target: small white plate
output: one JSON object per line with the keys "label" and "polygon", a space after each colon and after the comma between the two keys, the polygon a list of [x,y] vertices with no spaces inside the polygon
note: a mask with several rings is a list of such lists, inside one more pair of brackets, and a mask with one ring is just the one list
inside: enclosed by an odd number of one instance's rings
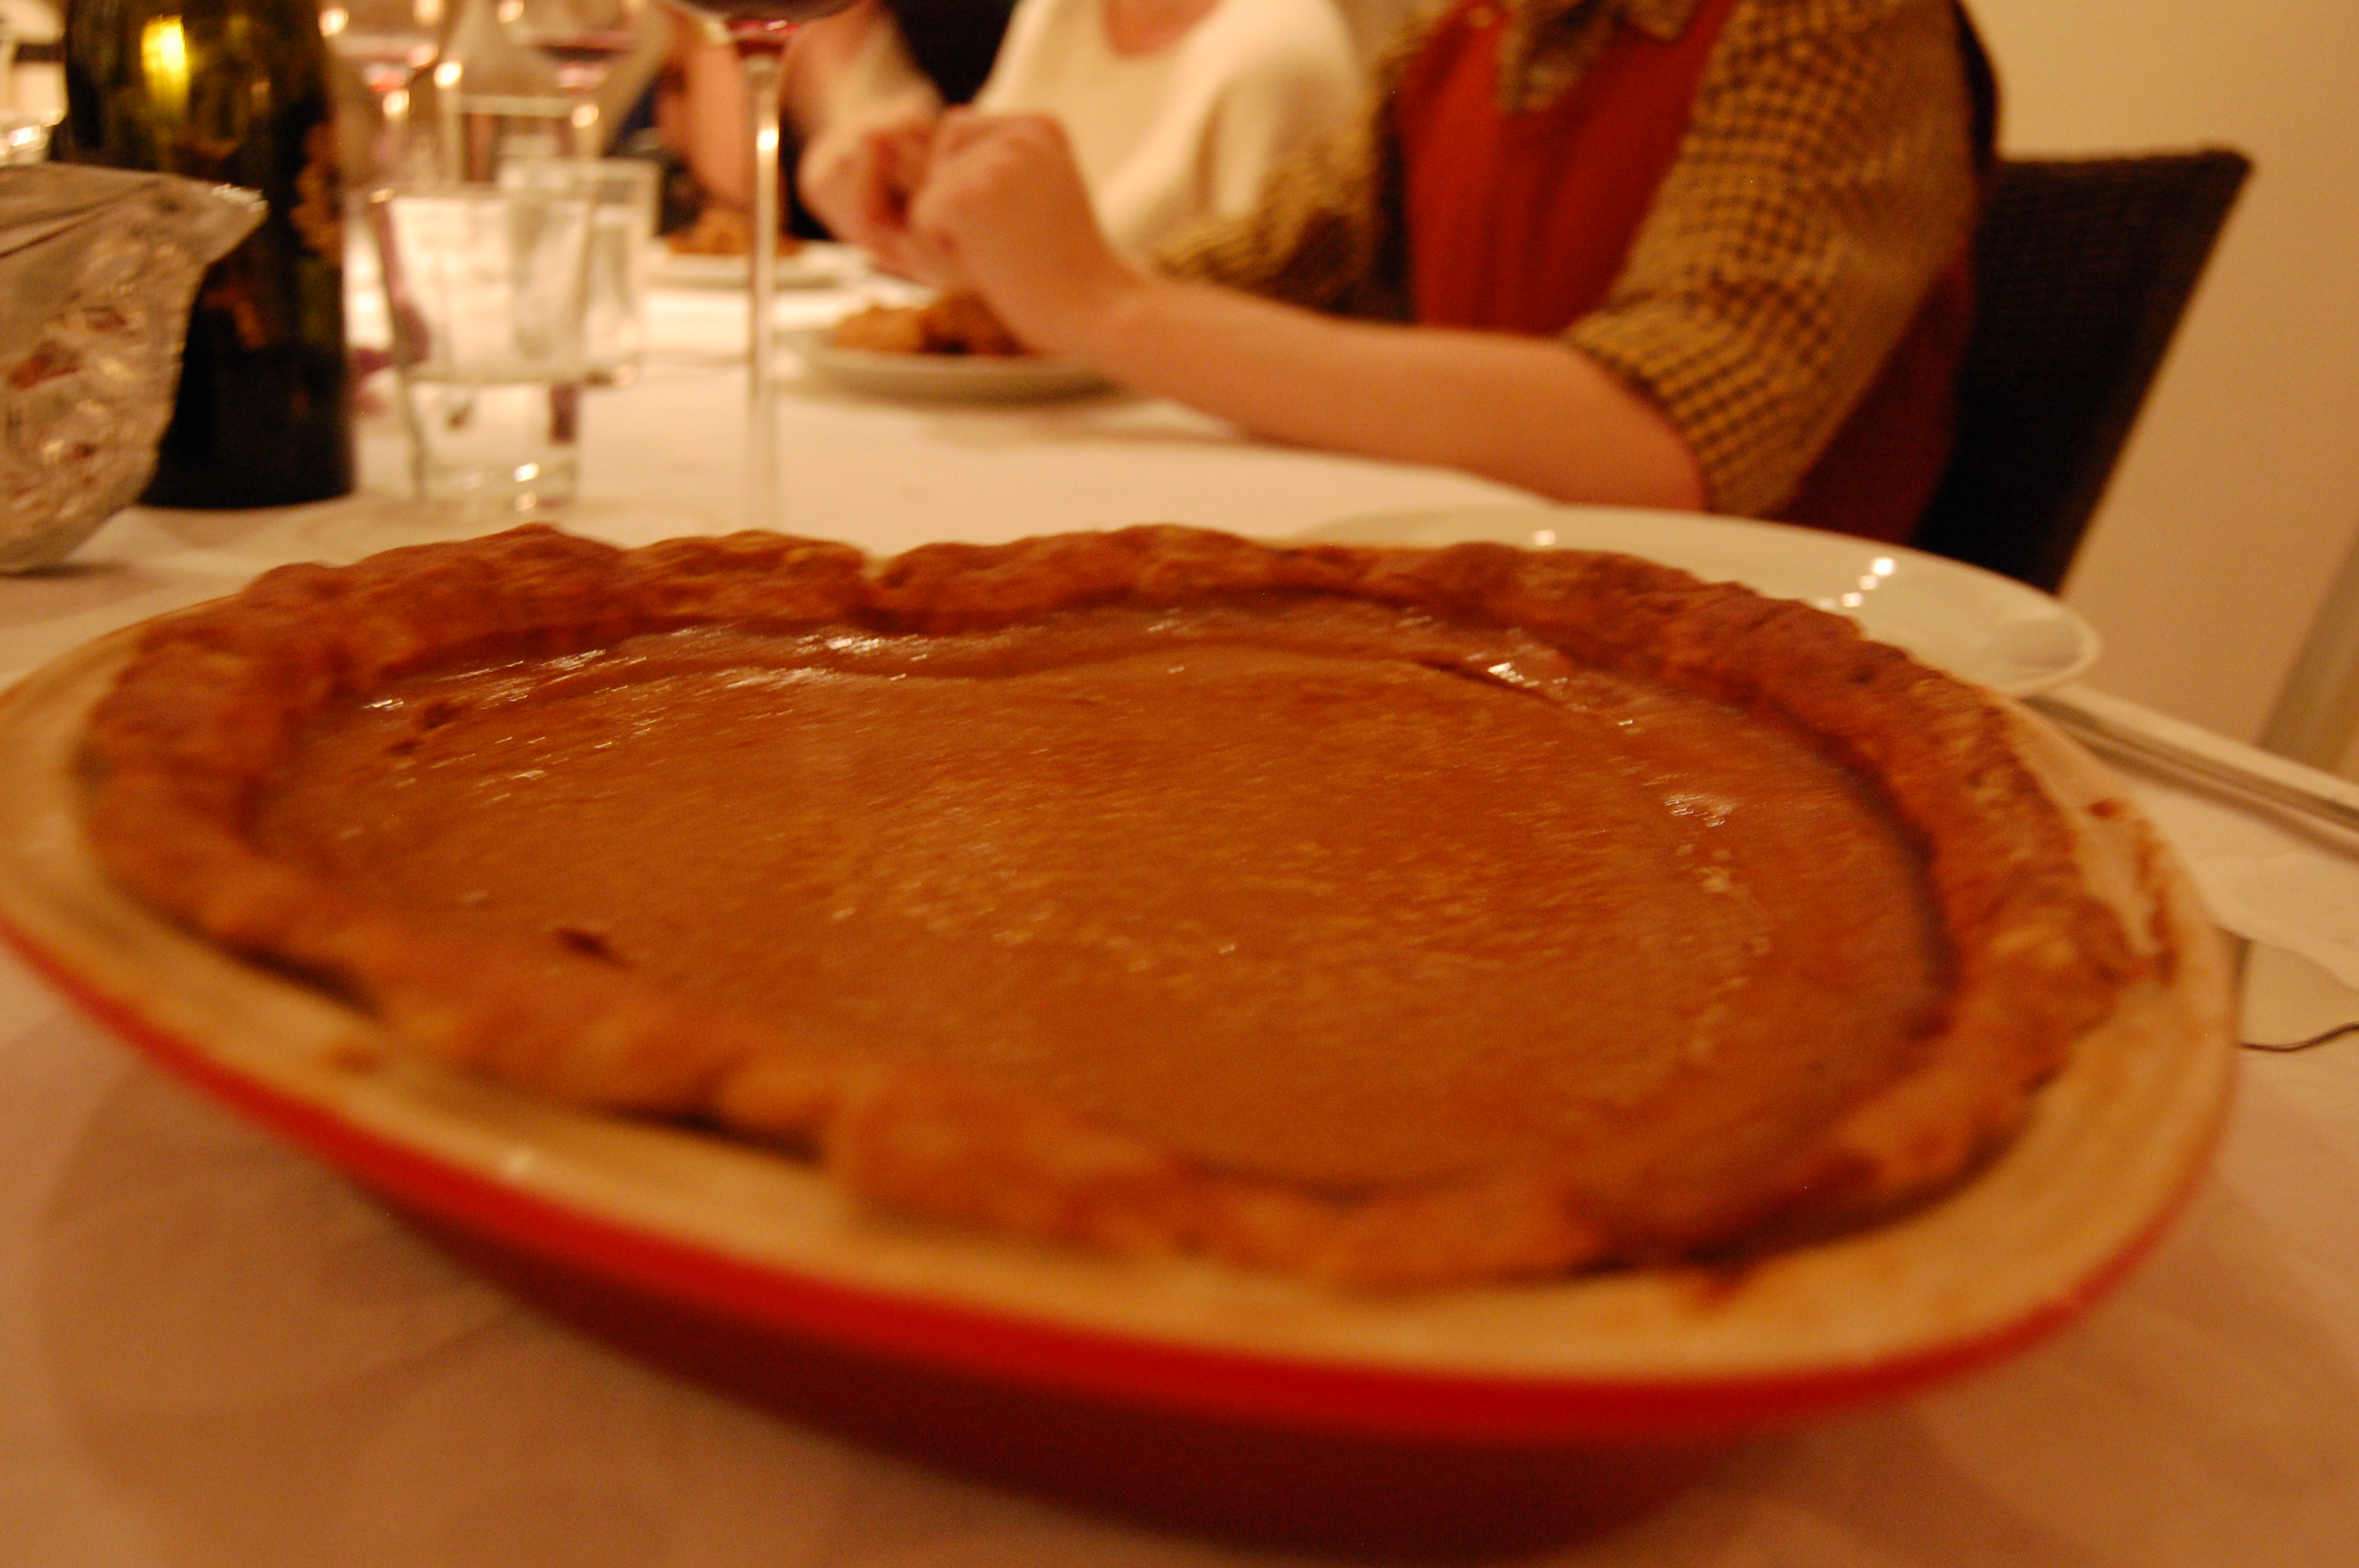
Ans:
{"label": "small white plate", "polygon": [[[861,276],[868,270],[865,256],[857,247],[813,241],[778,259],[777,287],[787,289],[820,289],[836,287]],[[744,290],[748,284],[749,258],[742,254],[682,254],[658,244],[651,277],[657,286]]]}
{"label": "small white plate", "polygon": [[823,329],[788,334],[788,341],[811,373],[848,390],[882,397],[938,402],[1028,402],[1069,398],[1109,390],[1112,384],[1095,371],[1070,361],[1028,355],[966,355],[889,352],[834,348]]}
{"label": "small white plate", "polygon": [[2096,661],[2102,644],[2093,628],[2052,596],[1982,568],[1907,548],[1799,526],[1658,510],[1608,507],[1424,510],[1348,517],[1310,529],[1303,537],[1338,542],[1429,547],[1480,540],[1524,546],[1609,550],[1649,558],[1715,581],[1735,581],[1767,595],[1798,600],[1852,619],[1868,634],[1952,674],[2008,695],[2026,696],[2071,680]]}

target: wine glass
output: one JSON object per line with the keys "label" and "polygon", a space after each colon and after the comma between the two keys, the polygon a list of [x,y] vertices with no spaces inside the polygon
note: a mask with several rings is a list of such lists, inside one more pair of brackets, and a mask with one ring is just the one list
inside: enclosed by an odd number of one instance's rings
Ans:
{"label": "wine glass", "polygon": [[411,88],[418,72],[434,59],[444,7],[443,0],[339,0],[320,9],[320,29],[334,51],[352,62],[379,104],[382,137],[371,158],[371,176],[397,179],[409,176]]}
{"label": "wine glass", "polygon": [[779,231],[780,75],[782,56],[798,27],[845,9],[853,0],[666,0],[667,4],[693,20],[707,41],[730,43],[735,50],[750,106],[754,191],[748,278],[749,341],[748,522],[753,527],[766,526],[775,522],[778,477],[773,329],[775,315],[777,235]]}
{"label": "wine glass", "polygon": [[523,0],[517,34],[554,63],[559,88],[575,103],[571,117],[576,157],[595,157],[603,152],[608,138],[598,94],[616,59],[637,46],[646,0]]}

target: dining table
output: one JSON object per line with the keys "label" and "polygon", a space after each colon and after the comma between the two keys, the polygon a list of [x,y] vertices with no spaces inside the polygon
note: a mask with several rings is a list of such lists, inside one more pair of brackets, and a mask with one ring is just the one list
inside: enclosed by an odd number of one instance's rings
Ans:
{"label": "dining table", "polygon": [[[1314,1560],[1298,1552],[1144,1527],[886,1454],[680,1379],[561,1325],[451,1259],[349,1180],[164,1074],[0,947],[0,1568],[939,1568],[1008,1564],[1176,1568]],[[2098,1304],[2019,1354],[1925,1390],[1745,1438],[1673,1500],[1603,1534],[1542,1547],[1530,1562],[1659,1568],[2323,1568],[2359,1563],[2359,1040],[2332,1033],[2359,1012],[2359,787],[2110,696],[2104,657],[2030,700],[2112,768],[2198,886],[2236,965],[2242,1040],[2233,1106],[2208,1176],[2162,1242]],[[1166,401],[1109,388],[1048,396],[896,395],[817,373],[793,334],[901,289],[850,264],[786,296],[779,492],[746,497],[743,294],[658,274],[636,373],[582,397],[579,495],[549,521],[621,546],[759,524],[891,553],[919,545],[1167,522],[1283,537],[1369,517],[1515,513],[1541,498],[1456,471],[1277,446]],[[516,519],[411,500],[397,392],[381,374],[360,386],[358,490],[321,504],[237,513],[127,509],[59,567],[0,579],[0,688],[99,636],[237,589],[267,568],[497,530]],[[383,317],[356,264],[353,337],[365,345]]]}

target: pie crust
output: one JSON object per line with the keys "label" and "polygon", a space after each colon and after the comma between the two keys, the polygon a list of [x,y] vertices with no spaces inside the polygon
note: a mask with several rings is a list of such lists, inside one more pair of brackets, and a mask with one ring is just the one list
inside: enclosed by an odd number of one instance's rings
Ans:
{"label": "pie crust", "polygon": [[[220,943],[344,995],[408,1044],[452,1066],[582,1105],[708,1123],[811,1157],[853,1192],[900,1209],[1145,1255],[1192,1252],[1370,1289],[1551,1276],[1592,1267],[1740,1252],[1886,1216],[1963,1179],[2019,1125],[2035,1091],[2144,969],[2111,906],[2086,887],[2071,826],[2014,750],[2009,713],[1992,697],[1864,639],[1843,619],[1623,556],[1468,545],[1438,551],[1266,546],[1213,533],[1162,527],[1034,539],[1002,546],[933,545],[880,563],[841,545],[762,535],[672,541],[627,553],[543,528],[391,552],[348,568],[282,568],[232,599],[156,623],[90,727],[91,836],[108,871],[165,913]],[[1475,639],[1511,635],[1596,677],[1697,699],[1829,761],[1913,856],[1936,956],[1933,1004],[1908,1019],[1884,1070],[1741,1169],[1657,1162],[1602,1176],[1578,1141],[1398,1179],[1323,1180],[1189,1150],[972,1065],[809,1034],[619,968],[595,940],[491,941],[343,881],[276,836],[273,801],[323,723],[457,671],[539,667],[674,633],[877,642],[988,636],[1114,616],[1170,627],[1325,611]],[[1718,1095],[1745,1125],[1743,1060],[1695,1059],[1664,1069],[1679,1092]]]}

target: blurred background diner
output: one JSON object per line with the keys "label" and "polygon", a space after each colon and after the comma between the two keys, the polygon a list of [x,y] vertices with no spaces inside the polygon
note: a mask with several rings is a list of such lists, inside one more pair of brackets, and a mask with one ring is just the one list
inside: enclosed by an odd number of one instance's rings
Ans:
{"label": "blurred background diner", "polygon": [[1387,55],[1353,123],[1277,171],[1250,208],[1183,231],[1143,265],[1087,201],[1086,152],[1054,119],[980,113],[946,119],[905,211],[879,237],[929,283],[978,291],[1026,341],[1282,441],[1463,469],[1571,503],[1618,503],[1788,519],[1890,541],[1909,540],[1949,460],[1970,318],[1975,222],[1992,168],[1995,100],[1988,62],[1964,13],[1948,0],[1885,0],[1864,7],[1685,0],[1579,9],[1472,0],[1420,14]]}
{"label": "blurred background diner", "polygon": [[[2223,144],[2250,154],[2260,171],[2241,197],[2063,582],[2069,599],[2103,629],[2117,688],[2238,735],[2273,738],[2310,760],[2343,764],[2359,708],[2334,662],[2304,640],[2326,602],[2359,518],[2359,479],[2339,437],[2354,411],[2352,378],[2334,370],[2356,347],[2351,292],[2332,262],[2352,237],[2347,112],[2323,78],[2310,83],[2316,50],[2285,70],[2241,70],[2267,37],[2331,38],[2353,25],[2316,0],[2283,0],[2228,33],[2190,6],[2129,14],[2108,4],[2062,16],[2002,0],[1973,7],[2002,79],[2001,149],[2016,156],[2095,157]],[[1345,9],[1363,54],[1372,54],[1409,5],[1398,0],[1365,0]],[[2265,509],[2270,547],[2253,552],[2223,516],[2250,516]],[[2276,712],[2287,678],[2299,674],[2292,711]]]}
{"label": "blurred background diner", "polygon": [[[937,111],[941,104],[969,103],[990,73],[1014,0],[859,0],[856,5],[800,29],[781,71],[782,124],[796,144],[781,157],[784,168],[795,168],[797,154],[825,128]],[[726,46],[701,39],[683,18],[670,20],[669,62],[653,111],[665,146],[683,161],[702,197],[741,212],[751,208],[751,164],[742,130],[748,110],[734,57]],[[797,232],[815,236],[827,232],[805,206],[799,179],[788,181],[787,213]]]}
{"label": "blurred background diner", "polygon": [[[870,209],[907,200],[908,178],[943,107],[969,103],[994,113],[1052,114],[1072,135],[1099,218],[1119,244],[1141,254],[1191,222],[1247,208],[1274,166],[1338,121],[1356,97],[1360,76],[1355,47],[1333,0],[1264,0],[1251,5],[1193,0],[981,0],[953,5],[909,0],[867,0],[801,30],[782,75],[784,111],[798,141],[796,194],[817,232],[864,244],[893,265],[886,228]],[[747,206],[740,89],[724,50],[683,38],[678,46],[677,107],[668,114],[674,139],[708,190],[733,206]]]}

